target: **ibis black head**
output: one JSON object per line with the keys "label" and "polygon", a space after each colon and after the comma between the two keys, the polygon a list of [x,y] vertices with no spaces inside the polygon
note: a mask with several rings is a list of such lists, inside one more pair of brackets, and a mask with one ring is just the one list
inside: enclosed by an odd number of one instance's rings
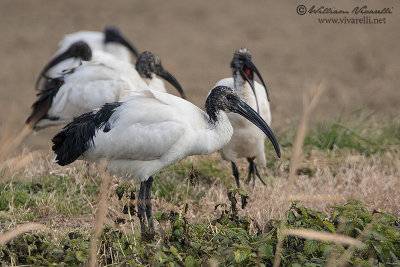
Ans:
{"label": "ibis black head", "polygon": [[152,79],[154,73],[155,74],[161,77],[167,81],[171,84],[177,89],[180,94],[182,98],[186,99],[185,93],[179,83],[173,75],[163,68],[160,58],[156,55],[148,51],[145,51],[140,54],[137,60],[136,65],[136,69],[141,77],[145,79]]}
{"label": "ibis black head", "polygon": [[238,114],[242,116],[251,122],[264,132],[270,140],[273,145],[277,155],[279,158],[281,155],[280,148],[278,143],[272,131],[265,121],[261,117],[258,113],[243,101],[239,97],[231,88],[224,86],[217,86],[211,90],[207,98],[205,106],[211,122],[216,123],[218,119],[218,114],[220,111],[229,112],[233,112]]}
{"label": "ibis black head", "polygon": [[235,51],[231,62],[231,67],[233,75],[233,77],[236,77],[237,75],[241,75],[242,79],[248,82],[249,82],[250,85],[255,95],[254,82],[254,72],[258,76],[263,85],[265,89],[268,100],[269,102],[269,95],[266,86],[260,73],[252,61],[252,57],[250,51],[245,48]]}
{"label": "ibis black head", "polygon": [[[39,76],[36,81],[35,88],[40,91],[39,86],[40,80],[43,78],[49,78],[46,74],[48,70],[49,70],[56,65],[61,62],[67,59],[72,58],[76,58],[82,60],[87,61],[91,60],[92,56],[92,51],[88,44],[86,42],[82,41],[77,41],[69,46],[68,49],[53,58],[42,70],[39,75]],[[53,78],[55,77],[50,77]]]}
{"label": "ibis black head", "polygon": [[137,57],[138,57],[138,53],[136,48],[123,36],[117,27],[113,26],[107,26],[104,31],[105,37],[104,43],[114,42],[119,43],[123,45],[127,48]]}

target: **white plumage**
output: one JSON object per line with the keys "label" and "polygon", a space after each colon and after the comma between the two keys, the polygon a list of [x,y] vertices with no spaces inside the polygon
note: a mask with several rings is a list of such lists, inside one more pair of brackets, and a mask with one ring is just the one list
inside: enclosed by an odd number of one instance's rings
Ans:
{"label": "white plumage", "polygon": [[105,28],[104,32],[82,31],[65,35],[63,40],[59,44],[60,48],[53,56],[49,64],[43,69],[38,78],[36,84],[36,89],[39,89],[39,83],[42,78],[54,78],[59,76],[64,70],[74,68],[78,66],[82,60],[89,61],[87,60],[96,59],[96,52],[104,52],[101,54],[108,54],[109,56],[122,61],[129,62],[131,61],[131,52],[138,58],[138,53],[136,49],[128,40],[123,37],[119,30],[115,27],[110,26]]}
{"label": "white plumage", "polygon": [[147,90],[134,92],[125,100],[121,107],[117,108],[109,120],[111,129],[110,133],[99,131],[93,139],[94,146],[82,156],[86,159],[95,161],[101,158],[109,158],[109,170],[113,173],[121,173],[126,176],[132,176],[144,181],[165,167],[180,160],[188,155],[209,154],[225,145],[229,140],[232,134],[232,130],[225,113],[221,113],[217,125],[210,125],[206,113],[189,102],[177,97],[168,94]]}
{"label": "white plumage", "polygon": [[[225,160],[234,161],[238,158],[246,158],[250,156],[256,156],[255,161],[264,168],[266,164],[264,146],[265,135],[255,125],[250,123],[242,117],[230,112],[228,117],[232,125],[234,132],[229,144],[224,147],[221,151],[221,155]],[[226,78],[219,81],[215,86],[226,86],[234,89],[241,99],[254,109],[257,110],[256,100],[249,84],[246,81],[243,85],[234,86],[233,78]],[[259,108],[259,114],[270,126],[271,120],[270,106],[263,86],[257,82],[254,82]]]}
{"label": "white plumage", "polygon": [[[239,179],[239,174],[235,163],[238,158],[246,158],[249,162],[249,174],[246,183],[248,183],[252,174],[254,179],[256,175],[262,180],[258,173],[256,162],[259,166],[266,167],[265,149],[264,149],[265,135],[255,126],[236,114],[230,113],[228,116],[234,130],[233,135],[229,143],[221,149],[220,153],[223,159],[231,161],[234,175],[238,187],[240,186]],[[266,89],[264,86],[254,81],[254,71],[262,79],[257,69],[252,62],[249,50],[242,49],[235,52],[231,65],[233,77],[223,79],[217,82],[216,86],[227,86],[233,88],[240,98],[253,108],[258,111],[261,117],[269,124],[271,123],[271,115],[269,102]]]}
{"label": "white plumage", "polygon": [[122,102],[105,104],[101,109],[79,116],[52,139],[53,143],[53,151],[57,154],[55,161],[61,165],[66,165],[78,159],[97,161],[105,158],[109,163],[108,168],[111,173],[116,173],[141,180],[138,205],[142,233],[146,232],[144,221],[145,215],[151,230],[154,226],[151,217],[151,205],[150,198],[153,175],[167,166],[179,161],[189,155],[204,154],[209,154],[220,149],[230,141],[233,130],[226,113],[233,112],[240,114],[262,129],[268,136],[274,145],[276,152],[280,156],[279,146],[271,130],[258,114],[242,101],[230,88],[221,86],[213,89],[206,99],[206,113],[187,101],[169,94],[150,90],[145,90],[134,92]]}
{"label": "white plumage", "polygon": [[59,117],[58,121],[52,120],[42,120],[35,127],[40,128],[53,124],[51,123],[61,124],[68,122],[79,115],[102,106],[104,103],[117,101],[125,95],[129,95],[130,91],[146,88],[146,84],[139,76],[135,70],[129,63],[119,62],[115,64],[115,60],[109,60],[104,59],[93,61],[85,61],[70,74],[64,75],[64,84],[59,88],[58,92],[53,99],[52,105],[48,112],[48,116],[52,118]]}
{"label": "white plumage", "polygon": [[116,58],[123,61],[127,62],[131,62],[131,51],[125,46],[120,43],[116,42],[111,42],[105,43],[105,33],[101,32],[91,31],[81,31],[65,35],[63,39],[59,43],[60,49],[56,52],[55,56],[65,51],[69,46],[78,41],[82,41],[86,42],[93,51],[102,51],[108,53],[112,55]]}
{"label": "white plumage", "polygon": [[[72,69],[79,67],[82,63],[87,61],[100,62],[105,62],[107,65],[110,62],[121,62],[120,60],[116,59],[113,55],[103,51],[99,50],[90,50],[90,57],[85,58],[79,57],[74,57],[66,58],[60,62],[48,69],[45,74],[49,78],[56,78],[64,75],[64,74]],[[124,61],[122,61],[125,66],[131,63]],[[71,45],[82,44],[80,42]]]}
{"label": "white plumage", "polygon": [[[145,89],[149,89],[166,92],[164,84],[159,78],[155,77],[154,71],[163,75],[184,95],[183,91],[177,80],[161,66],[161,62],[158,57],[149,52],[144,52],[139,56],[137,64],[138,72],[134,66],[129,63],[118,60],[106,53],[99,51],[95,51],[92,61],[83,61],[78,67],[66,71],[61,77],[48,80],[47,87],[41,93],[39,98],[33,105],[33,111],[27,122],[37,129],[53,125],[65,124],[73,119],[74,117],[102,106],[105,103],[118,101],[129,95],[133,91]],[[156,70],[150,67],[156,65]]]}

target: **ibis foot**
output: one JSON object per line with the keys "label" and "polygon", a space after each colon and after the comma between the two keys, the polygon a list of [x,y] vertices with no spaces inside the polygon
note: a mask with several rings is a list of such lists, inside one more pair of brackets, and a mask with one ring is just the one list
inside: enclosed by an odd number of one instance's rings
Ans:
{"label": "ibis foot", "polygon": [[255,187],[255,183],[256,177],[258,177],[260,181],[261,181],[263,185],[267,185],[266,184],[262,179],[257,168],[257,166],[255,162],[254,161],[255,157],[248,157],[247,159],[249,163],[248,174],[247,181],[246,179],[245,184],[249,184],[252,176],[253,178],[253,188]]}

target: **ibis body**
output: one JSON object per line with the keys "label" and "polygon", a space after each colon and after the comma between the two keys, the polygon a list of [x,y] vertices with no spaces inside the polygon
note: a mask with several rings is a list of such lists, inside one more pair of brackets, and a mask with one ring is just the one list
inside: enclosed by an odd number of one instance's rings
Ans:
{"label": "ibis body", "polygon": [[[266,163],[264,146],[265,136],[259,128],[242,117],[234,113],[229,113],[228,117],[234,130],[231,140],[226,146],[221,149],[220,153],[223,159],[230,161],[236,161],[237,158],[255,157],[257,164],[265,167]],[[226,78],[219,81],[215,86],[227,86],[233,88],[240,88],[240,90],[236,90],[239,97],[255,110],[257,109],[256,99],[248,83],[246,82],[240,86],[235,87],[233,78]],[[271,123],[271,119],[270,106],[266,96],[265,90],[263,86],[257,82],[254,82],[255,90],[257,95],[259,110],[259,114],[269,126]]]}
{"label": "ibis body", "polygon": [[[253,175],[253,185],[255,184],[255,175],[264,183],[260,176],[257,168],[257,164],[265,168],[266,163],[265,152],[264,148],[265,136],[261,131],[247,120],[231,112],[228,116],[234,130],[233,135],[229,143],[220,150],[222,158],[231,162],[233,172],[237,186],[240,187],[239,176],[239,172],[235,162],[239,158],[246,158],[249,163],[249,168],[248,177],[245,183],[248,183]],[[216,86],[227,86],[232,88],[239,96],[242,100],[246,102],[249,106],[258,111],[259,115],[269,124],[271,123],[271,115],[268,94],[265,84],[259,72],[253,63],[249,50],[245,49],[241,49],[235,52],[231,64],[233,77],[223,79],[217,82]],[[263,84],[262,85],[254,81],[254,72],[258,75]]]}
{"label": "ibis body", "polygon": [[63,39],[59,43],[60,48],[56,55],[61,53],[67,49],[72,44],[78,41],[85,41],[93,51],[103,51],[113,55],[117,59],[128,62],[131,62],[131,52],[137,57],[138,53],[131,43],[124,37],[116,27],[106,27],[104,32],[88,31],[81,31],[65,35]]}
{"label": "ibis body", "polygon": [[[61,165],[67,165],[78,159],[93,161],[104,159],[108,160],[108,168],[110,172],[142,180],[139,195],[139,201],[146,199],[150,202],[150,193],[153,180],[152,176],[167,166],[177,162],[190,155],[209,154],[220,149],[229,142],[233,132],[232,127],[227,116],[227,112],[235,112],[249,119],[267,134],[274,146],[278,155],[280,156],[279,146],[271,130],[258,114],[239,98],[230,88],[221,86],[213,89],[206,100],[206,113],[188,101],[168,94],[151,90],[137,91],[121,102],[105,104],[102,108],[80,116],[76,118],[52,139],[53,143],[53,151],[57,154],[55,161]],[[151,203],[144,206],[139,202],[139,216],[141,224],[142,233],[146,232],[144,221],[144,213],[151,228],[154,227],[151,217]]]}
{"label": "ibis body", "polygon": [[[38,78],[36,84],[36,89],[39,89],[39,83],[42,78],[54,78],[60,76],[64,70],[74,68],[78,66],[82,60],[86,61],[91,60],[92,52],[100,51],[106,53],[119,60],[127,62],[131,62],[131,52],[138,58],[138,53],[136,49],[120,32],[117,27],[110,26],[105,28],[104,32],[86,31],[82,31],[66,35],[63,40],[59,43],[60,49],[56,52],[47,66],[43,69]],[[84,43],[87,47],[82,45],[78,46],[74,45],[77,43]]]}
{"label": "ibis body", "polygon": [[92,54],[96,55],[94,59],[90,61],[83,61],[78,67],[65,71],[61,77],[46,80],[45,87],[39,94],[39,98],[32,106],[32,112],[26,123],[31,125],[33,129],[38,129],[54,125],[65,124],[70,121],[75,117],[84,113],[100,107],[105,103],[118,101],[132,92],[138,90],[146,89],[146,88],[158,91],[166,92],[164,84],[156,75],[160,75],[176,87],[183,97],[184,92],[176,79],[162,67],[161,62],[158,57],[149,52],[144,52],[139,56],[136,67],[127,62],[121,61],[114,58],[107,53],[96,51]]}

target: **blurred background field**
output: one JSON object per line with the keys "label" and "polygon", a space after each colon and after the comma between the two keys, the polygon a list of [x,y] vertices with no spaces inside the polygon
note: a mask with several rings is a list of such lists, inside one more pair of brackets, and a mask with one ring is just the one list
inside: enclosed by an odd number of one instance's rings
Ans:
{"label": "blurred background field", "polygon": [[[386,25],[321,25],[313,14],[301,16],[296,13],[297,1],[268,2],[264,1],[143,1],[43,1],[2,0],[0,4],[0,94],[0,135],[12,136],[21,129],[35,98],[34,82],[39,72],[57,48],[58,42],[65,34],[81,30],[102,31],[105,25],[115,25],[140,51],[149,50],[159,55],[164,65],[180,82],[190,101],[202,108],[208,92],[219,79],[231,76],[229,65],[233,52],[241,47],[248,47],[268,87],[271,99],[272,126],[283,151],[281,160],[276,158],[270,145],[266,145],[267,167],[261,174],[268,186],[243,187],[250,197],[246,209],[239,208],[239,217],[248,216],[252,226],[247,230],[245,221],[238,222],[223,216],[224,208],[231,214],[227,190],[235,185],[229,165],[221,162],[218,154],[202,157],[190,157],[156,175],[153,189],[155,214],[159,235],[154,243],[138,242],[137,219],[131,224],[127,208],[130,202],[127,192],[122,200],[117,200],[116,189],[127,184],[114,177],[109,195],[106,222],[108,227],[103,234],[98,255],[100,264],[134,264],[178,262],[182,265],[195,266],[205,259],[211,265],[216,262],[247,265],[262,262],[270,266],[282,238],[282,264],[299,263],[310,266],[329,264],[338,258],[347,259],[353,264],[399,263],[400,217],[400,124],[399,120],[400,92],[400,45],[400,7],[398,1],[362,1],[372,8],[394,7],[394,13],[386,16]],[[99,190],[103,175],[96,166],[87,167],[82,161],[63,168],[51,163],[50,139],[60,128],[55,127],[27,137],[18,148],[9,155],[18,157],[1,163],[0,184],[0,229],[7,230],[27,222],[43,223],[53,233],[25,234],[0,247],[0,259],[12,264],[54,263],[81,264],[89,259],[91,230],[99,199]],[[303,92],[317,86],[322,80],[325,89],[310,118],[309,132],[304,136],[304,147],[295,172],[295,181],[290,180],[290,164],[297,129],[302,117]],[[344,258],[354,247],[321,241],[310,241],[297,237],[282,237],[281,219],[291,228],[303,227],[357,238],[368,245]],[[338,8],[352,8],[357,4],[346,1],[336,1],[328,3]],[[242,182],[247,169],[246,161],[239,161]],[[195,185],[191,185],[186,196],[188,178],[195,176]],[[28,249],[32,252],[32,258],[22,257]],[[174,212],[184,216],[188,221],[173,216]],[[261,241],[256,234],[259,229],[263,233]],[[183,207],[185,203],[190,205],[185,215]],[[215,209],[221,202],[227,205]],[[220,217],[220,224],[212,223]],[[46,255],[44,260],[36,255]]]}
{"label": "blurred background field", "polygon": [[[33,85],[38,73],[57,49],[57,44],[64,34],[82,30],[93,30],[102,31],[105,25],[117,25],[140,51],[148,50],[160,55],[164,65],[179,80],[191,101],[202,108],[208,92],[218,80],[231,75],[229,65],[233,52],[241,47],[247,47],[252,51],[254,61],[266,81],[271,96],[272,122],[273,130],[285,127],[289,122],[298,121],[301,115],[302,94],[305,89],[324,80],[327,88],[313,116],[312,121],[334,120],[343,111],[348,114],[358,109],[366,108],[373,112],[376,120],[386,119],[399,114],[400,94],[398,87],[400,83],[400,52],[398,27],[400,20],[397,1],[388,1],[379,4],[373,1],[364,1],[359,4],[367,4],[372,8],[394,7],[394,13],[386,16],[386,25],[322,25],[317,22],[317,16],[311,15],[300,16],[296,13],[297,1],[282,1],[275,3],[259,0],[246,3],[237,0],[212,2],[204,1],[106,1],[41,1],[5,0],[0,2],[0,37],[0,88],[1,122],[9,117],[14,105],[15,126],[20,126],[30,113],[30,106],[36,98]],[[57,132],[57,128],[30,137],[23,144],[32,148],[48,148],[48,140]],[[347,1],[334,1],[335,8],[352,8],[354,4]]]}

